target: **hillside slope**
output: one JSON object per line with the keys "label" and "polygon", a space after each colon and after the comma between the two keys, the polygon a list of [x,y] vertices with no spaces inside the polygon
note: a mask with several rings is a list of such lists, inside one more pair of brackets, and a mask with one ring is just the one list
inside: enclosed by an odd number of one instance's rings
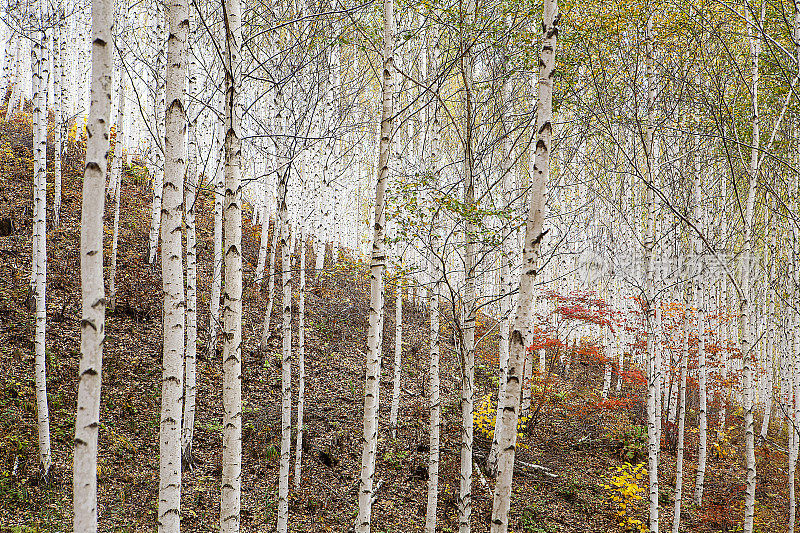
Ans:
{"label": "hillside slope", "polygon": [[[81,190],[79,145],[72,145],[65,171],[61,227],[48,230],[48,381],[54,466],[48,485],[38,479],[33,371],[33,323],[26,305],[30,267],[32,174],[30,125],[22,118],[0,125],[0,226],[0,251],[0,531],[71,531],[71,458],[79,349],[80,283],[78,254]],[[99,518],[102,532],[154,531],[156,517],[161,354],[161,267],[145,264],[150,198],[145,170],[133,165],[124,175],[120,228],[117,309],[108,315],[102,391],[99,474]],[[360,454],[369,271],[345,253],[328,258],[324,272],[313,273],[313,256],[308,254],[309,289],[306,298],[306,438],[302,487],[290,500],[291,529],[300,532],[347,531],[355,516]],[[521,468],[512,502],[513,531],[534,533],[623,531],[610,493],[602,487],[615,466],[643,459],[641,387],[630,383],[617,403],[600,402],[596,395],[601,369],[591,358],[582,358],[567,380],[551,375],[537,387],[533,405],[540,408],[523,436],[522,461],[548,467],[557,478]],[[266,354],[257,350],[266,298],[252,283],[260,231],[245,220],[243,235],[245,272],[243,342],[244,445],[242,531],[273,531],[277,501],[280,388],[279,305],[274,306],[273,338]],[[427,440],[427,314],[421,306],[405,306],[403,382],[398,439],[392,440],[382,431],[376,479],[384,480],[373,513],[374,532],[421,531],[425,512]],[[221,356],[206,349],[212,249],[213,199],[206,190],[198,199],[199,325],[196,467],[184,475],[182,518],[184,532],[218,530],[221,439]],[[440,532],[456,531],[460,428],[459,407],[459,371],[452,344],[444,344],[442,362],[443,447],[439,516]],[[717,458],[708,476],[707,507],[699,510],[686,505],[686,531],[732,531],[742,512],[740,451],[734,431],[728,457]],[[762,531],[784,531],[786,489],[778,470],[786,457],[768,448],[759,449],[759,526]],[[479,345],[477,374],[478,400],[493,389],[497,339],[495,330]],[[473,531],[488,532],[491,507],[490,484],[478,474],[474,481]],[[663,452],[663,514],[669,520],[675,457]],[[392,378],[386,356],[381,391],[381,424],[387,427]],[[383,353],[392,354],[394,334],[393,313],[387,313]],[[628,510],[628,516],[644,518],[644,508],[639,501]],[[478,337],[490,331],[491,321],[481,316]],[[686,448],[692,461],[696,438],[690,431]],[[487,437],[478,430],[477,463]],[[693,471],[689,464],[685,493],[691,494]],[[390,288],[386,309],[393,309],[394,295]],[[111,237],[109,222],[106,237],[107,255]],[[52,206],[52,187],[48,186],[48,207]]]}

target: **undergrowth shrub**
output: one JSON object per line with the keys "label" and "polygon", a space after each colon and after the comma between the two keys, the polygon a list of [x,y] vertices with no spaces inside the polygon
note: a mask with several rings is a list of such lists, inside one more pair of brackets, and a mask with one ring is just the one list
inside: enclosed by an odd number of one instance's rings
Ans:
{"label": "undergrowth shrub", "polygon": [[[474,412],[473,417],[473,423],[475,427],[482,436],[489,440],[493,440],[496,417],[496,406],[490,393],[483,397],[479,406]],[[517,432],[518,441],[517,448],[528,449],[527,445],[518,440],[524,437],[523,433],[527,426],[528,417],[522,416],[518,417]]]}
{"label": "undergrowth shrub", "polygon": [[729,458],[733,453],[733,449],[729,434],[719,430],[716,441],[711,444],[711,452],[713,459],[720,461]]}
{"label": "undergrowth shrub", "polygon": [[638,533],[647,533],[649,527],[640,520],[633,517],[633,509],[637,501],[644,499],[641,493],[646,489],[638,484],[647,473],[644,463],[640,463],[635,466],[627,462],[622,465],[615,467],[607,482],[601,485],[615,505],[619,525],[627,532]]}
{"label": "undergrowth shrub", "polygon": [[623,462],[634,464],[642,462],[647,456],[648,435],[646,426],[635,424],[626,416],[613,418],[607,427],[604,436],[608,441],[610,446],[619,459]]}

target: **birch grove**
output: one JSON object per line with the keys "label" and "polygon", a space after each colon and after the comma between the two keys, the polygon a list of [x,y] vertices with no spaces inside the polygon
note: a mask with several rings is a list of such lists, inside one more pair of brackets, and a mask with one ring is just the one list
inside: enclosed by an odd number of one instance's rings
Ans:
{"label": "birch grove", "polygon": [[[734,4],[615,2],[521,4],[496,0],[458,2],[225,2],[58,0],[0,5],[0,257],[0,523],[13,529],[86,531],[149,530],[292,531],[624,532],[795,531],[797,527],[797,465],[800,454],[800,273],[800,186],[800,10],[794,3],[747,0]],[[61,474],[72,468],[71,488]]]}

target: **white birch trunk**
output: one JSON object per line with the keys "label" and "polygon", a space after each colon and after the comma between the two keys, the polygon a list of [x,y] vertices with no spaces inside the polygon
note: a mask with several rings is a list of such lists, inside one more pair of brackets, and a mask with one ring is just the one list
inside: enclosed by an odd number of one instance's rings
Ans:
{"label": "white birch trunk", "polygon": [[[436,533],[436,514],[438,502],[438,489],[441,419],[439,360],[439,303],[440,281],[438,265],[434,272],[435,279],[430,304],[430,368],[429,372],[430,414],[430,423],[427,500],[426,510],[425,533]],[[438,257],[433,260],[438,262]]]}
{"label": "white birch trunk", "polygon": [[430,437],[429,442],[430,448],[428,462],[428,498],[425,516],[425,533],[436,533],[436,510],[438,502],[439,486],[439,454],[441,426],[441,405],[439,397],[439,281],[438,277],[434,283],[433,295],[431,296],[430,311],[431,319],[430,328],[430,394]]}
{"label": "white birch trunk", "polygon": [[602,330],[602,335],[601,333],[602,340],[603,354],[609,361],[606,362],[604,366],[604,377],[601,395],[603,399],[607,399],[610,391],[611,383],[612,366],[610,361],[610,345],[608,337],[608,332],[606,326],[600,326]]}
{"label": "white birch trunk", "polygon": [[54,83],[53,89],[54,127],[54,190],[53,213],[53,227],[58,227],[60,223],[60,213],[62,190],[62,153],[64,149],[64,99],[65,83],[64,68],[65,52],[64,37],[62,31],[64,15],[60,0],[56,7],[56,24],[53,30],[53,63],[52,67]]}
{"label": "white birch trunk", "polygon": [[[645,250],[645,293],[647,317],[647,383],[648,443],[649,505],[649,526],[651,533],[658,533],[658,456],[660,444],[660,431],[659,384],[660,362],[658,356],[658,345],[661,341],[658,337],[658,304],[654,300],[654,282],[653,267],[655,259],[655,220],[653,190],[647,186],[645,193],[647,224],[644,246]],[[647,91],[648,111],[645,143],[646,171],[650,177],[654,174],[653,140],[654,126],[653,111],[655,100],[652,14],[647,21],[646,43],[647,53]],[[654,321],[654,306],[656,317]]]}
{"label": "white birch trunk", "polygon": [[[33,107],[32,117],[33,129],[34,197],[34,215],[32,277],[34,281],[35,309],[34,315],[35,329],[35,378],[37,421],[39,452],[42,478],[47,479],[52,461],[50,447],[49,410],[47,398],[46,362],[46,272],[47,260],[46,237],[46,168],[47,134],[47,82],[48,70],[44,50],[47,46],[47,37],[44,30],[37,32],[32,45],[31,63],[32,67]],[[37,23],[43,27],[45,23],[45,4],[38,4]]]}
{"label": "white birch trunk", "polygon": [[[437,206],[431,201],[430,208],[432,213],[431,252],[432,289],[429,303],[430,317],[430,332],[429,393],[430,397],[429,412],[430,420],[429,439],[428,476],[426,511],[424,533],[436,533],[436,518],[438,503],[438,485],[440,458],[441,410],[440,395],[440,369],[439,362],[440,354],[439,331],[440,326],[439,305],[442,276],[439,257],[441,253],[437,215]],[[428,106],[431,118],[429,171],[434,178],[434,184],[438,184],[440,173],[440,135],[441,131],[438,100],[440,85],[439,71],[440,53],[438,34],[432,30],[433,35],[426,35],[426,53],[429,57],[429,84],[432,91],[431,102]]]}
{"label": "white birch trunk", "polygon": [[111,180],[114,184],[114,207],[112,241],[111,261],[109,275],[109,308],[114,311],[116,303],[116,273],[118,249],[119,225],[121,192],[122,170],[122,151],[123,123],[125,108],[125,87],[124,76],[121,74],[119,94],[117,120],[116,121],[116,138],[114,152],[114,158],[112,162]]}
{"label": "white birch trunk", "polygon": [[674,509],[672,533],[679,533],[682,500],[683,482],[684,440],[686,400],[686,389],[688,357],[688,344],[690,327],[688,309],[684,321],[684,328],[680,366],[680,382],[678,387],[679,393],[678,408],[678,436],[676,466],[676,482],[674,498]]}
{"label": "white birch trunk", "polygon": [[746,488],[744,522],[743,527],[744,533],[753,533],[756,481],[756,469],[753,414],[753,398],[752,345],[750,321],[751,290],[750,273],[752,248],[753,218],[760,145],[758,93],[759,75],[760,37],[749,23],[748,34],[750,45],[750,57],[752,80],[753,127],[749,182],[744,224],[744,243],[742,259],[742,274],[740,287],[739,318],[739,346],[743,361],[743,404],[745,423]]}
{"label": "white birch trunk", "polygon": [[278,237],[278,224],[276,219],[273,229],[272,243],[270,249],[268,275],[267,287],[266,306],[262,330],[261,345],[262,350],[265,350],[267,346],[267,341],[270,335],[270,327],[274,296],[275,267],[276,263],[276,253]]}
{"label": "white birch trunk", "polygon": [[13,117],[17,108],[17,103],[20,99],[21,85],[21,73],[22,67],[21,62],[21,58],[24,40],[22,37],[17,37],[16,44],[15,55],[12,68],[13,74],[13,78],[11,82],[11,92],[6,110],[5,118],[5,122],[9,122]]}
{"label": "white birch trunk", "polygon": [[[219,151],[218,163],[215,168],[213,194],[214,204],[213,259],[209,320],[209,355],[214,356],[216,349],[218,333],[220,325],[220,303],[222,287],[223,255],[223,203],[225,192],[224,182],[225,166],[224,152],[225,126],[224,118],[220,118],[218,125],[219,129],[218,134]],[[221,103],[220,108],[224,108],[224,104]],[[219,109],[221,117],[223,109]]]}
{"label": "white birch trunk", "polygon": [[[193,465],[193,456],[192,449],[196,404],[197,303],[197,291],[198,271],[197,262],[196,203],[199,185],[198,181],[197,148],[196,130],[198,113],[197,107],[194,103],[197,77],[197,69],[195,53],[187,46],[189,56],[188,75],[188,101],[186,110],[187,120],[188,153],[187,157],[185,202],[186,270],[186,336],[184,389],[185,393],[182,430],[181,436],[182,462],[186,468],[191,469]],[[188,15],[190,42],[195,42],[195,23],[191,8]]]}
{"label": "white birch trunk", "polygon": [[[694,499],[696,505],[701,506],[704,488],[704,482],[707,458],[707,429],[708,425],[707,406],[707,383],[708,373],[705,350],[706,334],[706,281],[705,272],[701,271],[699,279],[692,280],[692,293],[693,305],[696,309],[698,337],[698,401],[699,405],[698,422],[698,436],[699,440]],[[694,180],[694,224],[700,231],[705,231],[705,212],[702,206],[703,199],[702,192],[702,177],[696,157],[693,162],[695,175]],[[693,235],[694,249],[696,254],[701,252],[701,244],[698,237]]]}
{"label": "white birch trunk", "polygon": [[[289,166],[280,173],[278,192],[278,222],[281,232],[281,279],[283,287],[283,295],[282,302],[283,306],[282,347],[282,377],[281,382],[282,396],[281,433],[279,487],[277,518],[277,533],[288,533],[289,510],[288,506],[291,445],[292,398],[291,385],[291,267],[290,233],[287,206],[287,183],[290,173]],[[278,123],[282,121],[279,108]]]}
{"label": "white birch trunk", "polygon": [[263,277],[269,238],[269,229],[270,219],[267,213],[267,202],[265,200],[261,210],[260,223],[260,237],[259,250],[255,275],[255,283],[260,287]]}
{"label": "white birch trunk", "polygon": [[[774,290],[767,289],[769,300],[769,306],[767,314],[767,319],[769,323],[767,327],[766,342],[766,351],[765,362],[766,364],[767,396],[760,434],[761,439],[765,439],[768,435],[772,411],[774,406],[774,375],[776,339],[775,338],[775,325],[776,321],[775,312],[775,307],[776,295]],[[770,266],[770,280],[775,280],[776,253],[772,251]],[[772,230],[770,238],[772,246],[772,250],[776,250],[776,232]]]}
{"label": "white birch trunk", "polygon": [[358,513],[355,525],[355,533],[369,533],[370,529],[377,444],[382,335],[384,319],[384,275],[386,259],[385,244],[385,196],[387,184],[393,120],[394,64],[394,0],[384,0],[383,9],[384,24],[383,31],[383,75],[381,128],[379,148],[378,177],[376,184],[374,228],[370,268],[370,308],[367,344],[362,456],[358,498]]}
{"label": "white birch trunk", "polygon": [[[474,342],[476,314],[476,227],[470,218],[465,217],[463,234],[464,246],[464,263],[463,330],[460,346],[461,366],[461,415],[462,429],[461,433],[459,494],[457,500],[459,533],[471,533],[470,521],[472,508],[472,491],[474,419]],[[464,178],[463,201],[468,210],[475,207],[475,163],[473,149],[473,124],[475,109],[473,89],[474,61],[471,49],[467,48],[463,52],[463,79],[465,91],[464,115]],[[467,5],[467,17],[470,21],[476,17],[476,1],[470,0]],[[461,46],[465,46],[462,39]]]}
{"label": "white birch trunk", "polygon": [[[520,415],[527,416],[530,410],[532,399],[532,381],[533,357],[532,352],[526,349],[526,351],[523,359],[522,388],[521,394]],[[530,341],[526,338],[526,344]]]}
{"label": "white birch trunk", "polygon": [[[720,372],[723,383],[727,381],[728,371],[728,365],[727,354],[728,346],[727,325],[721,323],[719,331],[719,343],[723,345],[720,357]],[[725,211],[725,207],[727,204],[727,176],[721,179],[721,195],[719,207],[721,208],[721,235],[727,235],[727,219]],[[726,416],[728,392],[729,387],[724,385],[718,393],[720,401],[719,415],[719,431],[726,431]],[[720,303],[717,307],[727,315],[729,296],[728,291],[729,285],[729,281],[724,275],[720,281],[721,286]]]}
{"label": "white birch trunk", "polygon": [[[788,334],[789,352],[787,358],[788,373],[790,377],[787,393],[787,406],[789,410],[787,417],[789,452],[788,456],[789,514],[788,533],[794,533],[796,518],[796,466],[800,447],[798,427],[800,420],[800,358],[797,353],[800,346],[800,320],[794,312],[787,321],[790,326]],[[800,277],[796,267],[797,261],[800,256],[800,235],[796,226],[792,224],[792,255],[793,267],[791,279],[794,283],[795,289],[792,294],[797,297],[797,285]],[[800,182],[798,175],[794,173],[790,195],[793,200],[791,204],[792,209],[797,210],[797,193]],[[800,11],[797,11],[795,21],[795,37],[800,37]],[[798,144],[798,133],[795,128],[793,142]],[[800,43],[796,42],[796,50],[800,58]]]}
{"label": "white birch trunk", "polygon": [[300,249],[299,266],[298,315],[298,345],[297,349],[298,381],[297,422],[296,438],[294,484],[296,490],[300,490],[304,428],[305,379],[304,348],[305,298],[306,239],[302,231],[298,237]]}
{"label": "white birch trunk", "polygon": [[100,415],[102,357],[105,334],[105,302],[103,272],[103,227],[105,172],[109,147],[112,69],[113,2],[105,0],[92,0],[92,44],[91,99],[87,126],[91,134],[87,139],[81,210],[81,292],[82,296],[81,347],[73,460],[73,531],[92,533],[97,532],[97,446]]}
{"label": "white birch trunk", "polygon": [[162,214],[162,199],[164,184],[166,157],[165,150],[166,148],[158,138],[159,134],[165,131],[166,124],[165,105],[166,97],[166,87],[161,81],[161,76],[164,69],[164,40],[163,19],[161,10],[157,8],[155,14],[157,22],[155,34],[158,50],[156,56],[156,70],[155,74],[156,92],[154,133],[157,138],[155,145],[155,157],[152,182],[153,192],[153,199],[151,207],[151,223],[149,241],[148,263],[153,264],[156,258]]}
{"label": "white birch trunk", "polygon": [[187,76],[188,0],[175,0],[169,4],[167,14],[169,29],[164,96],[165,96],[164,180],[161,225],[161,264],[164,299],[163,322],[164,333],[162,378],[161,421],[159,444],[160,475],[159,480],[158,533],[178,533],[180,528],[181,462],[181,441],[185,339],[185,306],[184,273],[182,233],[184,204],[184,180],[187,168],[186,81]]}
{"label": "white birch trunk", "polygon": [[241,68],[242,25],[240,0],[224,0],[223,11],[225,34],[225,143],[225,247],[224,331],[223,356],[223,435],[220,528],[221,533],[238,533],[240,528],[242,458],[242,394],[241,387],[242,371],[242,263],[241,246],[242,234],[241,201]]}
{"label": "white birch trunk", "polygon": [[396,289],[395,328],[394,365],[393,390],[390,409],[390,430],[392,439],[396,439],[397,431],[397,426],[401,380],[402,336],[402,331],[403,325],[402,320],[403,294],[401,282],[401,278],[398,278]]}
{"label": "white birch trunk", "polygon": [[[788,457],[788,470],[789,514],[788,533],[794,533],[795,529],[796,515],[796,469],[798,454],[798,434],[796,427],[798,420],[796,407],[797,403],[798,375],[797,353],[798,345],[798,319],[796,315],[789,319],[791,330],[789,344],[790,351],[793,360],[789,364],[790,385],[788,406],[790,410],[787,417],[789,438],[788,443],[789,450]],[[795,252],[798,246],[795,245]]]}
{"label": "white birch trunk", "polygon": [[530,335],[530,321],[529,316],[532,307],[539,249],[543,238],[544,206],[544,195],[550,171],[550,156],[552,137],[552,110],[553,78],[559,17],[557,0],[545,0],[543,7],[542,29],[543,36],[539,74],[539,95],[536,122],[536,139],[534,165],[531,174],[530,202],[522,254],[523,262],[517,301],[517,310],[510,338],[509,362],[504,396],[500,399],[497,411],[502,420],[498,451],[497,480],[494,491],[491,533],[504,533],[508,531],[517,430],[522,363],[526,350],[525,341]]}

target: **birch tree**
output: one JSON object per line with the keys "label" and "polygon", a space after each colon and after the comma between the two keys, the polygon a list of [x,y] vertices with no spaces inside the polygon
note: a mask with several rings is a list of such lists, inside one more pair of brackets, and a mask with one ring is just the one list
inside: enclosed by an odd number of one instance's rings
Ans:
{"label": "birch tree", "polygon": [[301,482],[302,454],[303,449],[304,425],[305,381],[305,364],[304,360],[305,348],[304,344],[305,334],[304,330],[305,324],[306,254],[306,240],[302,231],[298,237],[300,249],[299,266],[298,307],[298,339],[297,354],[298,378],[297,423],[295,457],[294,484],[295,489],[299,490]]}
{"label": "birch tree", "polygon": [[[431,237],[432,287],[429,305],[430,331],[429,393],[430,397],[429,410],[430,430],[429,439],[428,478],[425,529],[425,533],[435,533],[438,502],[438,486],[440,455],[441,412],[440,393],[440,343],[439,338],[440,320],[439,311],[442,276],[439,261],[441,254],[439,232],[438,209],[431,201]],[[440,136],[441,132],[438,99],[441,80],[439,74],[440,52],[438,34],[428,35],[426,51],[429,57],[429,77],[432,94],[429,109],[431,119],[429,170],[433,177],[433,183],[438,183],[440,172]]]}
{"label": "birch tree", "polygon": [[358,498],[358,512],[355,525],[355,533],[370,533],[377,443],[382,338],[384,315],[384,273],[386,261],[385,242],[385,198],[393,122],[394,60],[394,0],[383,0],[383,64],[382,109],[375,202],[374,227],[370,266],[370,305],[367,344],[362,456]]}
{"label": "birch tree", "polygon": [[164,113],[166,97],[165,84],[161,81],[164,69],[164,25],[160,2],[156,1],[156,7],[153,11],[156,18],[155,31],[151,38],[154,42],[156,47],[156,57],[154,77],[155,87],[154,113],[156,121],[154,127],[155,142],[152,180],[153,194],[153,199],[151,207],[151,222],[149,240],[148,262],[152,264],[155,260],[157,253],[160,227],[162,220],[162,208],[165,171],[165,147],[158,136],[165,131],[165,122],[166,118]]}
{"label": "birch tree", "polygon": [[[471,217],[467,215],[464,221],[463,239],[464,243],[464,271],[463,322],[462,338],[459,344],[462,370],[461,381],[461,399],[460,406],[462,422],[460,457],[460,482],[457,502],[459,533],[470,533],[470,522],[472,503],[472,473],[473,460],[472,455],[473,441],[475,327],[477,301],[476,292],[476,227]],[[465,95],[465,124],[463,144],[464,154],[464,181],[463,198],[466,209],[474,209],[476,205],[475,196],[475,163],[473,149],[474,98],[473,89],[474,59],[470,44],[462,38],[460,42],[464,59],[462,63],[462,73]],[[470,0],[467,4],[466,20],[470,23],[475,22],[477,0]]]}
{"label": "birch tree", "polygon": [[389,424],[392,439],[397,439],[397,425],[401,384],[402,338],[403,323],[402,319],[403,299],[403,294],[401,282],[401,278],[398,278],[396,289],[395,324],[394,367],[393,365],[393,389],[390,408],[390,420]]}
{"label": "birch tree", "polygon": [[[198,110],[195,103],[197,79],[197,66],[194,52],[187,46],[189,56],[188,71],[188,99],[186,108],[188,145],[184,207],[186,250],[186,329],[183,424],[181,430],[181,453],[183,465],[190,469],[193,464],[192,445],[193,439],[196,402],[197,306],[197,258],[196,207],[198,188],[197,141],[196,137],[197,131]],[[196,43],[194,13],[191,9],[187,14],[188,37]]]}
{"label": "birch tree", "polygon": [[[743,529],[745,533],[753,533],[756,483],[756,468],[753,411],[752,341],[750,323],[750,301],[751,297],[750,274],[752,249],[754,205],[758,171],[760,144],[758,91],[759,83],[759,59],[761,47],[760,37],[750,18],[750,11],[746,9],[747,15],[748,38],[750,47],[750,64],[752,80],[751,94],[753,107],[751,152],[748,191],[744,216],[744,233],[739,301],[739,347],[743,360],[743,404],[744,414],[746,478],[745,511]],[[763,24],[765,6],[762,2],[760,25]]]}
{"label": "birch tree", "polygon": [[[660,307],[653,301],[654,291],[654,282],[653,267],[655,259],[655,216],[653,187],[645,186],[645,208],[646,224],[644,244],[645,267],[644,276],[644,292],[646,319],[648,440],[649,508],[649,528],[652,533],[658,533],[659,524],[658,517],[659,512],[658,501],[658,457],[660,442],[660,409],[658,405],[659,389],[660,361],[658,355],[658,318]],[[644,147],[647,177],[651,184],[654,171],[653,143],[654,129],[654,114],[655,98],[653,24],[652,15],[648,17],[645,37],[646,61],[647,120],[643,143]]]}
{"label": "birch tree", "polygon": [[78,388],[73,459],[73,531],[92,533],[97,532],[97,448],[101,395],[103,343],[105,339],[105,301],[103,273],[103,220],[105,193],[105,173],[109,148],[112,69],[113,2],[109,0],[92,0],[92,58],[89,118],[87,122],[88,132],[82,190],[80,258],[81,256],[81,353],[78,372]]}
{"label": "birch tree", "polygon": [[34,213],[32,264],[32,279],[34,283],[35,359],[34,363],[35,371],[36,405],[39,452],[42,477],[47,480],[52,462],[50,443],[50,422],[47,395],[46,362],[46,278],[47,258],[46,235],[46,177],[47,127],[47,91],[48,68],[44,50],[47,46],[47,36],[45,30],[46,19],[45,5],[39,2],[36,23],[40,26],[32,43],[31,54],[33,102],[32,117],[33,135],[34,193],[33,203]]}
{"label": "birch tree", "polygon": [[54,189],[53,212],[53,227],[58,227],[60,223],[60,214],[62,190],[62,155],[64,148],[64,111],[66,84],[64,64],[66,47],[65,37],[62,33],[64,22],[64,10],[60,0],[55,4],[55,23],[53,29],[53,59],[52,70],[53,74],[54,142]]}
{"label": "birch tree", "polygon": [[159,533],[176,533],[180,531],[181,453],[181,433],[185,344],[185,308],[186,304],[183,273],[183,249],[182,236],[184,201],[184,179],[187,168],[186,137],[187,133],[186,92],[188,41],[188,0],[175,0],[170,3],[167,14],[169,27],[167,47],[165,86],[165,101],[164,178],[161,211],[161,267],[164,298],[163,327],[164,332],[159,450],[160,470],[159,487],[158,524]]}
{"label": "birch tree", "polygon": [[125,85],[124,76],[121,72],[119,90],[116,126],[116,138],[114,152],[114,158],[112,162],[111,180],[114,184],[113,189],[114,212],[113,219],[111,261],[109,273],[109,307],[113,311],[116,305],[116,274],[118,250],[121,186],[122,163],[123,159],[122,152],[123,148],[122,141],[124,134],[123,124],[125,109]]}
{"label": "birch tree", "polygon": [[[283,322],[282,327],[282,362],[281,385],[282,392],[281,413],[281,436],[277,528],[278,533],[288,533],[289,511],[289,479],[291,448],[292,394],[291,381],[292,377],[291,368],[292,347],[291,310],[292,297],[291,286],[291,267],[290,224],[287,205],[288,183],[291,165],[287,165],[280,175],[278,193],[278,223],[281,233],[281,279],[283,288],[282,309]],[[276,120],[280,132],[284,131],[283,124],[282,110],[279,106]],[[276,100],[282,104],[281,88],[277,87],[278,96]]]}
{"label": "birch tree", "polygon": [[225,171],[224,222],[225,283],[224,292],[224,336],[222,357],[223,371],[223,436],[220,529],[221,533],[238,533],[240,528],[242,453],[242,403],[241,380],[242,354],[242,266],[241,243],[242,230],[241,209],[241,68],[242,25],[240,0],[225,0],[223,4],[223,18],[225,35],[224,62]]}
{"label": "birch tree", "polygon": [[[705,349],[706,337],[706,279],[704,268],[692,281],[691,285],[693,306],[696,310],[696,317],[698,336],[698,401],[699,405],[698,422],[698,436],[699,440],[697,462],[697,470],[695,484],[694,500],[698,507],[702,505],[707,455],[707,428],[708,424],[707,405],[707,382],[708,372]],[[701,231],[705,231],[705,212],[702,206],[702,177],[696,157],[692,157],[692,168],[694,172],[693,210],[694,226]],[[693,251],[699,255],[701,243],[697,236],[693,234]]]}
{"label": "birch tree", "polygon": [[[261,346],[262,350],[266,350],[268,341],[270,334],[270,327],[274,296],[274,288],[277,242],[278,244],[278,226],[276,221],[273,230],[273,235],[270,248],[269,256],[268,277],[267,286],[266,307],[262,329]],[[267,231],[269,226],[265,226],[267,227],[261,231]]]}
{"label": "birch tree", "polygon": [[684,439],[685,424],[687,367],[688,363],[689,351],[688,347],[690,326],[688,309],[685,309],[680,365],[680,381],[678,387],[679,399],[677,403],[678,419],[678,437],[676,461],[676,483],[675,488],[673,522],[672,533],[678,533],[680,526],[683,483]]}
{"label": "birch tree", "polygon": [[218,129],[219,156],[215,171],[213,183],[214,199],[213,260],[209,317],[209,353],[213,355],[216,350],[217,340],[220,323],[220,304],[222,285],[223,255],[223,201],[225,192],[224,177],[225,162],[224,155],[225,146],[224,141],[225,136],[224,103],[220,102]]}
{"label": "birch tree", "polygon": [[536,116],[536,139],[534,164],[531,174],[531,187],[522,256],[522,269],[518,291],[516,315],[510,336],[509,359],[504,393],[498,403],[497,416],[502,416],[498,448],[497,479],[494,490],[491,529],[491,533],[507,533],[509,525],[509,513],[516,446],[522,368],[526,350],[525,341],[530,335],[530,313],[533,305],[534,289],[540,245],[544,235],[544,195],[550,171],[550,156],[552,140],[553,97],[553,86],[559,18],[557,0],[545,0],[543,5],[542,28],[542,45],[539,66],[539,92]]}

